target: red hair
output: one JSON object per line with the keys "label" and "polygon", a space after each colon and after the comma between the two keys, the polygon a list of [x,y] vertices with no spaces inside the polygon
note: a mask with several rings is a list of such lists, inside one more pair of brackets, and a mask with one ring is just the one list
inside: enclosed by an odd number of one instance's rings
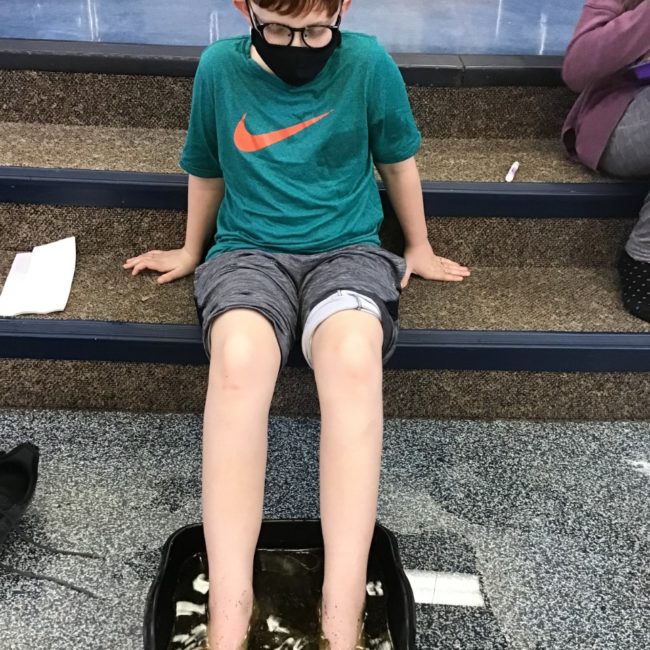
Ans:
{"label": "red hair", "polygon": [[255,4],[263,9],[276,12],[282,15],[301,16],[311,13],[313,11],[325,11],[329,15],[334,15],[338,10],[341,4],[341,0],[255,0]]}

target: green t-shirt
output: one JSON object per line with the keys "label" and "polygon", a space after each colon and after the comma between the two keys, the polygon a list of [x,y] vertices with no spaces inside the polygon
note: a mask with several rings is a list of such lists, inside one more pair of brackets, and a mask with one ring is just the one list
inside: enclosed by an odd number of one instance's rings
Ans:
{"label": "green t-shirt", "polygon": [[215,42],[202,53],[195,78],[188,132],[179,165],[195,177],[224,177],[225,195],[217,215],[217,235],[206,259],[225,251],[247,248],[274,252],[317,253],[355,244],[379,244],[379,230],[383,214],[372,163],[395,163],[411,158],[420,147],[420,135],[414,121],[402,77],[395,63],[374,37],[344,31],[341,43],[321,73],[312,81],[301,87],[291,86],[261,68],[250,56],[250,36],[241,36]]}

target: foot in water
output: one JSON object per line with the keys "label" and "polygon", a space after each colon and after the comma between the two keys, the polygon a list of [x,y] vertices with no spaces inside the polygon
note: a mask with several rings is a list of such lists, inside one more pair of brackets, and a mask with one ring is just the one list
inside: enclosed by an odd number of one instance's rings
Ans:
{"label": "foot in water", "polygon": [[319,650],[365,650],[366,646],[365,639],[365,590],[361,606],[357,603],[353,603],[351,598],[337,599],[324,597],[319,607],[320,629]]}
{"label": "foot in water", "polygon": [[208,621],[208,650],[249,650],[249,639],[252,625],[257,612],[257,608],[252,591],[245,591],[235,598],[222,597],[210,598]]}

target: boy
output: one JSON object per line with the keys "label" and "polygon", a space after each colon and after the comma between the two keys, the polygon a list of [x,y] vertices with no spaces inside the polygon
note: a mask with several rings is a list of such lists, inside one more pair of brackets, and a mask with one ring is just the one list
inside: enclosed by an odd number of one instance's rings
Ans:
{"label": "boy", "polygon": [[[212,650],[230,650],[245,647],[254,601],[252,587],[253,556],[262,518],[268,413],[276,379],[299,332],[304,355],[314,370],[321,410],[320,501],[326,560],[322,599],[321,644],[334,650],[351,650],[361,643],[368,553],[375,523],[382,442],[382,364],[394,350],[397,336],[397,307],[400,291],[412,272],[431,280],[460,281],[470,273],[465,267],[434,255],[427,238],[420,182],[413,157],[421,144],[398,68],[373,37],[338,31],[352,0],[234,0],[234,5],[251,25],[251,35],[215,42],[203,52],[196,75],[188,133],[180,164],[189,175],[187,233],[184,248],[172,251],[153,251],[126,261],[134,275],[148,268],[162,273],[157,282],[164,283],[195,272],[195,291],[210,367],[204,419],[203,482],[204,524],[211,582],[209,640]],[[382,176],[406,237],[405,260],[379,248],[378,230],[383,216],[373,172],[373,160]],[[218,229],[205,262],[198,267],[218,214]]]}

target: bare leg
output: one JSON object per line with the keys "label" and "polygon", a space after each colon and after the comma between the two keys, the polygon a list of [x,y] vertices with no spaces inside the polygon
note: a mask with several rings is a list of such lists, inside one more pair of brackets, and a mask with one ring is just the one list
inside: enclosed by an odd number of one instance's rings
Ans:
{"label": "bare leg", "polygon": [[332,316],[315,331],[312,346],[312,354],[319,395],[322,421],[320,453],[320,476],[321,514],[325,548],[325,575],[323,587],[323,608],[322,629],[333,650],[352,650],[355,646],[359,618],[364,607],[368,555],[375,524],[383,432],[382,370],[382,330],[379,321],[372,315],[357,311],[345,311]]}
{"label": "bare leg", "polygon": [[210,612],[209,641],[211,650],[233,650],[239,647],[246,634],[252,609],[253,597],[252,582],[254,553],[261,526],[267,447],[268,414],[280,363],[280,351],[272,325],[260,314],[251,310],[232,310],[219,317],[212,326],[210,375],[204,417],[203,464],[203,516],[210,574],[209,608]]}

